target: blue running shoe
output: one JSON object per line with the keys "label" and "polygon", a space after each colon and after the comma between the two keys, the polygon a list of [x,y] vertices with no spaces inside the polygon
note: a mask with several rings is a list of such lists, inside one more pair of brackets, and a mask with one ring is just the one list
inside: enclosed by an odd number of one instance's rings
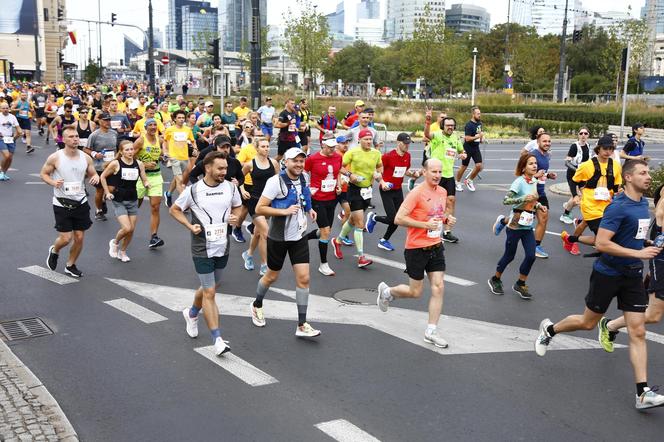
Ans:
{"label": "blue running shoe", "polygon": [[537,245],[539,246],[536,246],[536,257],[541,258],[547,258],[549,257],[548,253],[545,252],[541,245]]}
{"label": "blue running shoe", "polygon": [[233,237],[236,242],[241,243],[245,243],[246,241],[243,235],[241,228],[237,228],[237,227],[233,229],[232,234]]}
{"label": "blue running shoe", "polygon": [[242,257],[244,261],[244,266],[246,270],[250,271],[254,270],[255,266],[254,265],[254,261],[252,256],[248,254],[248,251],[244,251],[242,254]]}
{"label": "blue running shoe", "polygon": [[507,225],[502,223],[502,222],[505,218],[505,216],[503,215],[499,215],[496,219],[496,220],[493,226],[493,232],[495,236],[499,236],[502,231],[506,226]]}
{"label": "blue running shoe", "polygon": [[377,222],[375,218],[376,216],[374,212],[369,212],[367,216],[367,220],[366,227],[368,233],[373,233],[376,223]]}
{"label": "blue running shoe", "polygon": [[391,243],[387,240],[381,238],[379,241],[377,247],[389,251],[393,251],[395,250]]}
{"label": "blue running shoe", "polygon": [[265,275],[267,273],[268,269],[268,268],[267,264],[261,264],[259,272],[259,274],[261,277]]}
{"label": "blue running shoe", "polygon": [[341,241],[343,245],[348,246],[353,246],[355,242],[347,237],[341,237]]}

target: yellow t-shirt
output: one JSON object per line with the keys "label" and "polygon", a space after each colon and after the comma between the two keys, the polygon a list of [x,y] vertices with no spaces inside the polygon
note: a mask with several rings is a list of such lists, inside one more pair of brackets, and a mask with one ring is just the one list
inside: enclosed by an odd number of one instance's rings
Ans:
{"label": "yellow t-shirt", "polygon": [[164,141],[168,142],[168,154],[171,158],[176,160],[185,161],[189,159],[188,145],[186,141],[190,141],[193,144],[195,144],[194,136],[191,130],[188,126],[183,126],[181,129],[174,125],[166,129],[164,136]]}
{"label": "yellow t-shirt", "polygon": [[436,121],[430,125],[430,133],[436,132],[441,130],[439,123]]}
{"label": "yellow t-shirt", "polygon": [[117,106],[117,111],[121,113],[124,113],[126,110],[126,106],[127,108],[126,102],[122,102],[118,101]]}
{"label": "yellow t-shirt", "polygon": [[[254,144],[248,144],[241,148],[240,152],[237,154],[236,158],[244,167],[244,164],[250,162],[257,156],[257,152],[253,145]],[[244,183],[247,185],[252,185],[253,183],[249,172],[245,175],[245,179]]]}
{"label": "yellow t-shirt", "polygon": [[238,105],[237,107],[233,109],[233,111],[237,116],[238,120],[246,119],[248,114],[252,111],[249,107],[242,108]]}
{"label": "yellow t-shirt", "polygon": [[[144,127],[146,119],[142,118],[136,122],[133,131],[135,134],[139,134],[144,135],[145,133],[145,129]],[[164,134],[166,130],[164,125],[158,120],[156,120],[158,134]]]}
{"label": "yellow t-shirt", "polygon": [[145,113],[146,109],[146,106],[144,105],[139,105],[137,109],[136,108],[136,112],[139,116],[143,117]]}
{"label": "yellow t-shirt", "polygon": [[[609,204],[613,196],[613,190],[609,188],[609,193],[611,197],[609,200],[595,200],[595,189],[583,188],[581,191],[581,212],[584,220],[594,220],[602,217],[605,209]],[[582,163],[578,168],[573,178],[575,182],[587,181],[593,177],[595,169],[591,159]],[[613,161],[613,166],[614,184],[618,185],[622,184],[621,171],[621,166],[619,162]],[[597,187],[607,187],[606,170],[609,162],[604,164],[599,163],[602,176],[598,180]]]}

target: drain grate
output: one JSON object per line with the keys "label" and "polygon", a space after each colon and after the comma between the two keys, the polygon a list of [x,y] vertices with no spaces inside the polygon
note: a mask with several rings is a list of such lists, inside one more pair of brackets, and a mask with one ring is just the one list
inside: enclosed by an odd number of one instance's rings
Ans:
{"label": "drain grate", "polygon": [[40,318],[34,317],[23,319],[0,322],[0,332],[8,341],[12,341],[49,335],[53,335],[53,331]]}
{"label": "drain grate", "polygon": [[347,289],[336,292],[333,296],[334,299],[344,304],[353,305],[376,305],[377,289],[363,288],[354,288],[352,289]]}

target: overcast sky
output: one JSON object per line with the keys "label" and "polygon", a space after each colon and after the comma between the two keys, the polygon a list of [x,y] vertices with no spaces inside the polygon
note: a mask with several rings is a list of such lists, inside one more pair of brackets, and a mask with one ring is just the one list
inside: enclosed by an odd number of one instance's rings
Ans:
{"label": "overcast sky", "polygon": [[[144,29],[148,28],[148,0],[98,0],[101,5],[101,21],[110,21],[111,13],[117,13],[117,22],[136,25]],[[124,32],[140,44],[142,40],[142,34],[139,30],[104,25],[101,30],[103,62],[118,61],[124,56],[123,37]],[[89,37],[87,24],[72,22],[68,28],[77,32],[78,44],[69,46],[66,52],[66,61],[81,64],[87,57],[89,42],[92,41],[92,57],[97,58],[99,44],[94,24]],[[646,0],[582,0],[583,9],[595,12],[626,11],[631,4],[633,15],[638,16]],[[491,26],[507,21],[507,0],[446,0],[447,6],[458,3],[474,4],[486,8],[491,15]],[[74,19],[96,19],[98,15],[97,1],[92,0],[66,0],[68,17]],[[279,25],[282,19],[282,13],[289,6],[293,7],[297,5],[297,0],[268,0],[268,25]],[[153,0],[154,18],[155,27],[164,31],[168,20],[168,0]],[[312,0],[323,14],[333,12],[338,0]],[[214,6],[218,0],[209,0]],[[575,2],[570,0],[570,5]]]}

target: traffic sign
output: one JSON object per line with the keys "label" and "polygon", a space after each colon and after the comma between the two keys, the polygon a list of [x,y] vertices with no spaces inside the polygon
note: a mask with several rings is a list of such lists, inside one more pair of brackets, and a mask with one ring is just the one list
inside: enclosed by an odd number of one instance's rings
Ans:
{"label": "traffic sign", "polygon": [[168,56],[166,55],[164,55],[161,59],[162,64],[167,65],[165,64],[169,64],[169,60],[170,61]]}

